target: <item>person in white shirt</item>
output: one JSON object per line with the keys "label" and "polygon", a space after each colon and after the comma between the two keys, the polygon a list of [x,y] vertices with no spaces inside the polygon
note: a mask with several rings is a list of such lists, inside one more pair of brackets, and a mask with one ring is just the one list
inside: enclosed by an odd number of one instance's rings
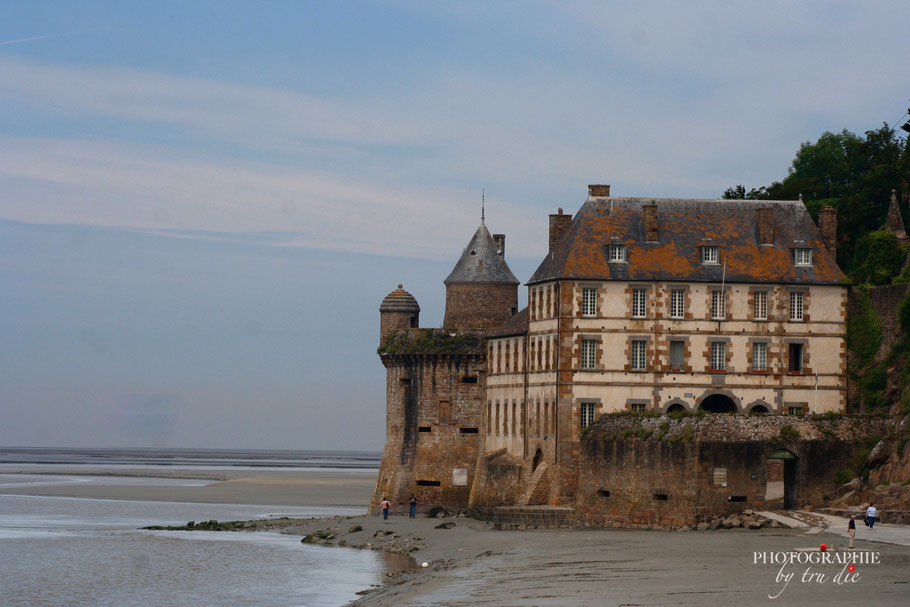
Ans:
{"label": "person in white shirt", "polygon": [[877,516],[877,510],[874,506],[874,504],[870,504],[866,512],[866,521],[871,530],[872,529],[876,520]]}

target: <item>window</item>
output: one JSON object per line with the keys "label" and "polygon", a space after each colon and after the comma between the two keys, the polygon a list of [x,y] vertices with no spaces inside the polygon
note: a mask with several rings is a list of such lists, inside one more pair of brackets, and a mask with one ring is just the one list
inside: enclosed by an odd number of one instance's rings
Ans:
{"label": "window", "polygon": [[676,319],[684,318],[685,314],[685,290],[671,290],[670,297],[670,317]]}
{"label": "window", "polygon": [[597,292],[596,288],[586,288],[588,287],[582,289],[582,315],[586,317],[591,317],[596,316],[597,302]]}
{"label": "window", "polygon": [[760,343],[753,343],[752,348],[752,371],[763,372],[767,371],[767,344],[762,342]]}
{"label": "window", "polygon": [[670,358],[669,363],[671,370],[682,370],[685,365],[685,343],[682,341],[670,341]]}
{"label": "window", "polygon": [[726,350],[724,342],[711,342],[711,371],[725,371],[725,360]]}
{"label": "window", "polygon": [[711,309],[711,313],[712,319],[719,320],[724,320],[726,316],[725,305],[725,292],[721,290],[712,290]]}
{"label": "window", "polygon": [[794,257],[795,265],[800,266],[812,266],[812,249],[807,249],[801,248],[794,250]]}
{"label": "window", "polygon": [[646,367],[646,348],[647,346],[646,341],[640,340],[634,340],[632,343],[632,370],[644,370]]}
{"label": "window", "polygon": [[790,292],[790,321],[803,321],[804,305],[804,292]]}
{"label": "window", "polygon": [[609,262],[626,262],[626,246],[619,244],[611,244],[609,247]]}
{"label": "window", "polygon": [[634,412],[639,412],[643,413],[645,411],[646,405],[643,403],[631,403],[630,406],[630,410]]}
{"label": "window", "polygon": [[646,318],[646,290],[642,289],[633,289],[632,312],[632,318]]}
{"label": "window", "polygon": [[789,406],[788,409],[788,414],[791,415],[802,415],[803,413],[803,407],[801,406]]}
{"label": "window", "polygon": [[767,320],[767,311],[768,293],[765,291],[756,291],[754,294],[754,320]]}
{"label": "window", "polygon": [[594,423],[595,410],[596,404],[594,403],[581,403],[581,426],[583,429],[588,427]]}
{"label": "window", "polygon": [[799,373],[803,371],[803,345],[798,343],[791,343],[788,348],[789,352],[789,371],[792,373]]}
{"label": "window", "polygon": [[596,365],[596,340],[582,340],[581,361],[581,367],[584,369],[594,369]]}
{"label": "window", "polygon": [[715,246],[703,246],[702,249],[702,264],[719,264],[719,247]]}

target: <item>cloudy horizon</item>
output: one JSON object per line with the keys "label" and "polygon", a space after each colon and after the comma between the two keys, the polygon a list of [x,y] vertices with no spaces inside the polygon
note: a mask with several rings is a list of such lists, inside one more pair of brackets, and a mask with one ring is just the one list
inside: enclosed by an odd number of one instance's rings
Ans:
{"label": "cloudy horizon", "polygon": [[4,446],[118,446],[381,449],[384,434],[384,372],[376,355],[379,301],[400,282],[420,300],[424,327],[442,322],[443,280],[478,225],[482,190],[490,230],[507,233],[507,258],[516,276],[526,282],[546,249],[547,214],[561,207],[572,214],[584,200],[588,183],[610,183],[616,196],[715,198],[735,183],[754,188],[783,177],[799,145],[829,131],[863,131],[898,122],[910,96],[902,61],[910,49],[897,2],[640,3],[520,2],[430,4],[395,0],[333,3],[22,3],[4,7],[0,30],[0,318]]}

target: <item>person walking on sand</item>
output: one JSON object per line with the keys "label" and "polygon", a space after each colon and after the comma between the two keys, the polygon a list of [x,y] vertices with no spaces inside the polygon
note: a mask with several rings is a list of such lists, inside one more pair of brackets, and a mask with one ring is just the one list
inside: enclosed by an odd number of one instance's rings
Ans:
{"label": "person walking on sand", "polygon": [[416,510],[417,500],[416,495],[412,494],[409,499],[409,518],[415,518],[416,514]]}
{"label": "person walking on sand", "polygon": [[389,511],[391,504],[384,496],[380,505],[382,509],[383,517],[384,521],[388,519]]}
{"label": "person walking on sand", "polygon": [[875,508],[873,503],[870,503],[869,507],[867,508],[866,515],[868,526],[872,529],[877,518],[877,509]]}
{"label": "person walking on sand", "polygon": [[850,538],[849,548],[854,550],[855,546],[855,541],[856,527],[855,522],[856,516],[851,514],[851,518],[848,524],[848,534]]}

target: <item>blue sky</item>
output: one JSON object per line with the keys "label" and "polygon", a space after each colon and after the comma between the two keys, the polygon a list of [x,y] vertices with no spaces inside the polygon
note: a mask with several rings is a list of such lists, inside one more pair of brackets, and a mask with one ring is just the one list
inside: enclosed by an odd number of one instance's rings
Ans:
{"label": "blue sky", "polygon": [[420,300],[425,327],[441,323],[445,277],[478,224],[480,191],[486,190],[488,226],[507,235],[507,256],[516,276],[526,281],[546,249],[546,215],[561,206],[571,213],[583,202],[587,183],[610,183],[618,196],[716,197],[729,185],[759,186],[783,176],[799,143],[845,127],[858,132],[896,122],[908,102],[906,6],[899,2],[568,2],[0,2],[0,406],[0,445],[135,446],[380,449],[384,433],[383,371],[376,355],[379,301],[401,281]]}

